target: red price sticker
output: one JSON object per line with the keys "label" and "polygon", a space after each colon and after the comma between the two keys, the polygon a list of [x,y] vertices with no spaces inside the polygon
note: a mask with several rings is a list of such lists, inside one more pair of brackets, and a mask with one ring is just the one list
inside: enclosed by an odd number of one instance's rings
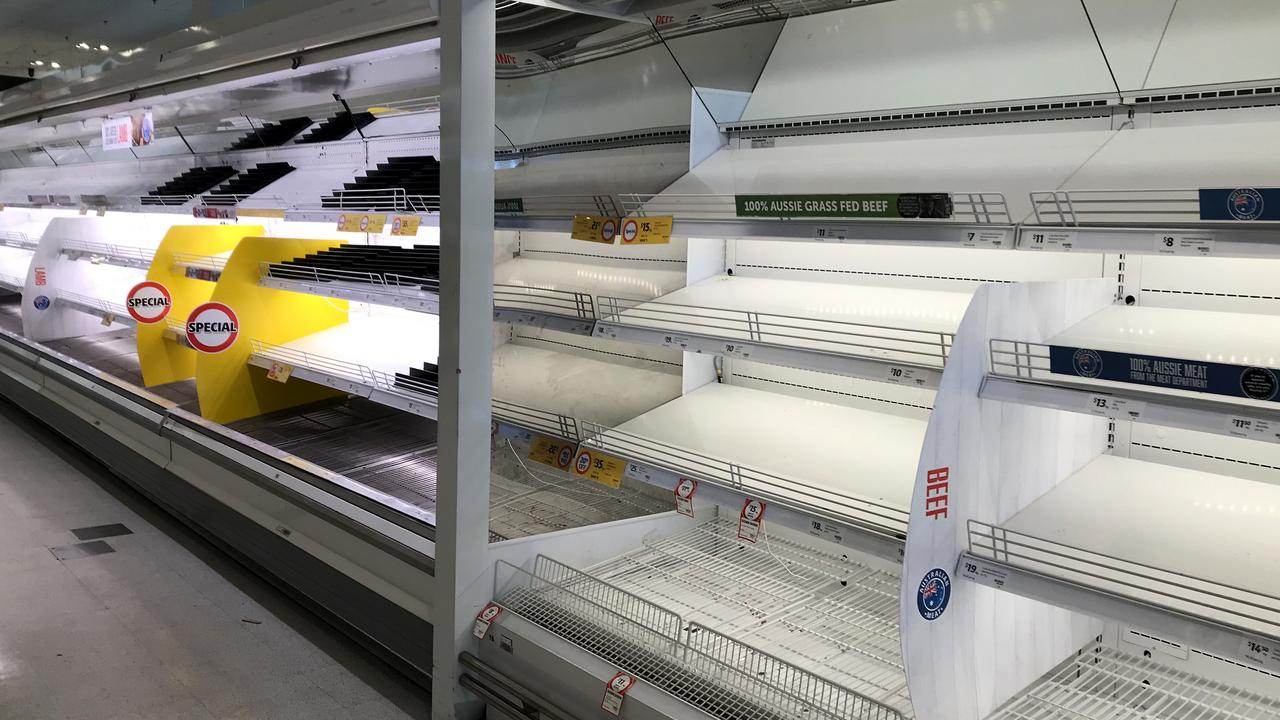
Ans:
{"label": "red price sticker", "polygon": [[477,614],[473,630],[473,634],[479,639],[484,639],[492,623],[502,613],[502,608],[495,603],[490,602]]}
{"label": "red price sticker", "polygon": [[692,479],[684,478],[680,478],[676,485],[674,491],[676,511],[680,514],[685,515],[690,517],[694,517],[693,504],[693,499],[697,489],[697,481]]}
{"label": "red price sticker", "polygon": [[602,700],[601,708],[614,716],[620,715],[622,705],[626,695],[635,685],[637,681],[635,677],[623,672],[618,672],[606,684],[604,696]]}
{"label": "red price sticker", "polygon": [[741,510],[737,538],[753,543],[757,542],[763,525],[766,506],[765,501],[747,498]]}

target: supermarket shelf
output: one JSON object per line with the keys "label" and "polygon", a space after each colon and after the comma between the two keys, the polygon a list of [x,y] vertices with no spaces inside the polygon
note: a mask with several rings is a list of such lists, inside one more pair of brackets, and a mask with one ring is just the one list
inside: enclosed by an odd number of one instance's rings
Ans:
{"label": "supermarket shelf", "polygon": [[296,267],[264,262],[260,267],[259,284],[264,287],[400,308],[430,314],[439,314],[439,280],[396,275]]}
{"label": "supermarket shelf", "polygon": [[66,290],[57,290],[56,304],[68,307],[101,318],[105,324],[118,324],[132,327],[136,326],[136,322],[123,305]]}
{"label": "supermarket shelf", "polygon": [[1019,227],[1018,248],[1030,250],[1209,256],[1274,257],[1280,255],[1280,222],[1206,221],[1201,219],[1200,191],[1195,189],[1171,190],[1131,190],[1062,190],[1030,193],[1035,222]]}
{"label": "supermarket shelf", "polygon": [[16,276],[0,274],[0,288],[10,292],[21,293],[25,287],[25,283],[23,279]]}
{"label": "supermarket shelf", "polygon": [[109,264],[146,270],[150,268],[156,252],[152,249],[101,243],[95,243],[76,240],[64,240],[60,247],[60,252],[72,260],[86,258],[96,262],[105,262]]}
{"label": "supermarket shelf", "polygon": [[1280,492],[1275,485],[1103,454],[999,526],[970,520],[968,551],[961,556],[958,573],[980,583],[1093,615],[1122,621],[1254,667],[1280,669],[1276,660],[1250,660],[1249,641],[1273,646],[1280,641],[1280,562],[1270,552],[1280,537],[1274,515]]}
{"label": "supermarket shelf", "polygon": [[781,717],[805,717],[820,720],[901,720],[900,712],[697,622],[687,622],[671,611],[545,556],[537,557],[532,574],[499,561],[497,601],[507,611],[529,621],[712,716],[729,720],[762,720]]}
{"label": "supermarket shelf", "polygon": [[39,242],[39,238],[33,238],[29,235],[20,231],[10,230],[0,230],[0,245],[18,249],[33,251],[38,247]]}
{"label": "supermarket shelf", "polygon": [[593,299],[588,293],[503,284],[495,284],[493,291],[494,297],[494,321],[548,329],[580,335],[591,335],[595,327],[596,317]]}
{"label": "supermarket shelf", "polygon": [[183,270],[197,270],[220,274],[225,268],[230,254],[210,256],[186,253],[172,253],[173,268]]}
{"label": "supermarket shelf", "polygon": [[1087,646],[1036,682],[1022,694],[991,715],[988,720],[1148,720],[1154,718],[1194,718],[1198,720],[1262,720],[1280,715],[1280,701],[1226,685],[1219,681],[1194,674],[1096,644]]}
{"label": "supermarket shelf", "polygon": [[[600,317],[594,332],[598,337],[676,347],[689,351],[736,357],[911,386],[937,388],[958,325],[971,295],[963,293],[756,278],[718,276],[646,303],[610,297],[599,297]],[[812,308],[839,308],[836,313]]]}
{"label": "supermarket shelf", "polygon": [[[627,460],[627,476],[673,491],[680,477],[698,479],[697,501],[739,510],[748,498],[766,500],[766,521],[899,562],[904,546],[911,489],[926,422],[902,417],[810,401],[764,391],[712,383],[613,429],[583,421],[583,446]],[[757,420],[762,417],[788,418],[788,422],[766,428]]]}
{"label": "supermarket shelf", "polygon": [[587,570],[594,577],[679,614],[685,621],[693,621],[770,652],[788,662],[890,706],[908,718],[912,715],[901,654],[898,623],[899,574],[875,569],[813,543],[777,534],[769,537],[768,547],[744,544],[736,538],[736,523],[720,518],[671,537],[645,540],[644,547]]}

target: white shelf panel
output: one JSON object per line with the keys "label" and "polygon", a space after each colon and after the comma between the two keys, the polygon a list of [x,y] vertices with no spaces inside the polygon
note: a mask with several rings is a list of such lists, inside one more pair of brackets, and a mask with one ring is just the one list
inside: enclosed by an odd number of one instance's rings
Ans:
{"label": "white shelf panel", "polygon": [[698,500],[739,510],[747,497],[769,501],[765,520],[899,561],[917,461],[927,422],[714,382],[610,430],[590,427],[585,445],[629,460],[629,476],[672,490],[679,476],[699,479]]}
{"label": "white shelf panel", "polygon": [[1208,720],[1263,720],[1280,715],[1280,701],[1226,685],[1221,682],[1098,645],[1092,645],[1083,649],[990,716],[988,720],[1151,720],[1158,718]]}
{"label": "white shelf panel", "polygon": [[680,373],[639,368],[548,349],[506,342],[495,349],[493,355],[493,399],[572,418],[590,420],[610,427],[618,425],[679,396],[682,382]]}
{"label": "white shelf panel", "polygon": [[624,267],[601,264],[518,257],[496,265],[494,270],[495,320],[582,334],[590,334],[597,316],[594,298],[598,295],[650,299],[685,285],[685,271],[643,267],[636,267],[634,263]]}
{"label": "white shelf panel", "polygon": [[969,552],[960,558],[962,577],[1099,616],[1126,622],[1255,667],[1280,670],[1280,657],[1261,661],[1249,658],[1249,640],[1273,644],[1280,633],[1280,557],[1272,551],[1280,540],[1280,485],[1106,455],[1100,456],[999,526],[970,521]]}
{"label": "white shelf panel", "polygon": [[[627,305],[604,299],[595,335],[618,339],[647,342],[694,351],[741,357],[821,371],[936,388],[951,340],[972,295],[968,293],[721,275],[676,291],[651,302]],[[914,368],[915,380],[901,374],[903,368]]]}

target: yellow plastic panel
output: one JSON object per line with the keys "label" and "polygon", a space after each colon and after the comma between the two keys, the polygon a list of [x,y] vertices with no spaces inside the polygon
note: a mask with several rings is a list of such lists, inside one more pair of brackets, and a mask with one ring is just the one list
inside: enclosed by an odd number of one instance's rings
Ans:
{"label": "yellow plastic panel", "polygon": [[[182,324],[196,306],[209,301],[215,286],[214,282],[186,277],[185,269],[174,267],[174,254],[213,256],[232,251],[244,237],[264,235],[264,227],[247,225],[203,226],[175,226],[169,230],[157,249],[146,279],[163,284],[170,292],[172,304],[168,319]],[[139,324],[137,328],[137,348],[144,385],[152,387],[195,377],[197,352],[165,335],[168,322],[153,324]]]}
{"label": "yellow plastic panel", "polygon": [[266,371],[246,364],[252,352],[251,338],[279,345],[348,321],[347,301],[262,287],[258,284],[261,262],[280,262],[344,244],[337,240],[314,240],[264,237],[247,237],[236,246],[210,299],[230,306],[239,319],[239,332],[236,342],[227,350],[217,354],[198,354],[196,367],[197,387],[201,412],[204,417],[220,423],[226,423],[274,411],[344,395],[337,391],[304,381],[292,380],[282,383],[267,379]]}

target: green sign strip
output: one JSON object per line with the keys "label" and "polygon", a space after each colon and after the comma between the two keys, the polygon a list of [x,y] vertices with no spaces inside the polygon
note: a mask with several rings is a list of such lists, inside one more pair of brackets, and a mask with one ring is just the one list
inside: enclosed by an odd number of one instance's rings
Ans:
{"label": "green sign strip", "polygon": [[783,218],[890,218],[895,219],[912,218],[945,219],[952,217],[953,207],[950,195],[945,193],[881,194],[750,195],[736,195],[735,200],[737,217]]}
{"label": "green sign strip", "polygon": [[494,209],[495,213],[524,213],[523,198],[507,198],[505,199],[495,199],[494,204]]}

